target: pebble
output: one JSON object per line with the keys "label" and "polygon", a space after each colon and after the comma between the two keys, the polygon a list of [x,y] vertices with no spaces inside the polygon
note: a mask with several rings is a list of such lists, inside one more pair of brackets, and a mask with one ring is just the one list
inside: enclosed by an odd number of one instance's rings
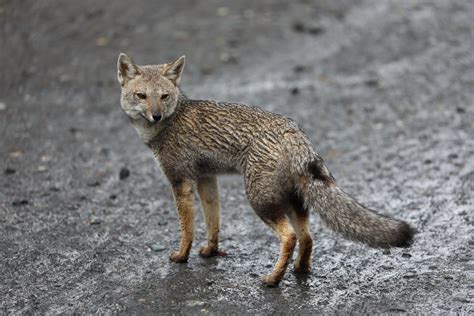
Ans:
{"label": "pebble", "polygon": [[5,176],[6,175],[10,175],[16,173],[16,170],[12,168],[7,167],[4,171]]}
{"label": "pebble", "polygon": [[39,165],[41,166],[38,166],[37,170],[40,172],[42,172],[47,171],[47,167],[43,165]]}
{"label": "pebble", "polygon": [[186,305],[191,307],[198,306],[202,306],[206,304],[204,301],[195,300],[191,300],[186,302]]}
{"label": "pebble", "polygon": [[129,177],[130,175],[130,170],[128,168],[125,167],[121,168],[121,169],[119,173],[119,179],[122,180],[123,180]]}
{"label": "pebble", "polygon": [[320,26],[316,25],[306,25],[302,22],[301,21],[297,21],[293,23],[292,28],[294,32],[301,33],[307,33],[313,35],[318,35],[324,32],[324,28]]}
{"label": "pebble", "polygon": [[402,257],[405,258],[410,258],[413,256],[411,254],[407,253],[402,253]]}
{"label": "pebble", "polygon": [[14,151],[10,153],[10,156],[14,158],[18,158],[22,156],[23,156],[23,152],[19,150],[15,151]]}
{"label": "pebble", "polygon": [[230,11],[228,7],[218,7],[216,11],[216,15],[220,17],[224,17],[228,15],[229,15]]}
{"label": "pebble", "polygon": [[102,221],[99,219],[92,219],[91,221],[90,219],[89,225],[100,225]]}
{"label": "pebble", "polygon": [[366,86],[371,87],[378,87],[380,84],[378,80],[376,79],[369,79],[364,82]]}
{"label": "pebble", "polygon": [[0,111],[2,111],[6,109],[7,108],[6,103],[2,102],[0,102]]}
{"label": "pebble", "polygon": [[155,251],[156,252],[160,252],[166,250],[166,248],[158,244],[153,244],[149,246],[151,250]]}
{"label": "pebble", "polygon": [[12,202],[12,206],[20,206],[29,204],[29,201],[25,199],[21,200],[16,200]]}
{"label": "pebble", "polygon": [[291,89],[290,90],[291,95],[296,95],[300,93],[300,91],[298,87],[295,87]]}
{"label": "pebble", "polygon": [[96,45],[100,47],[106,46],[109,42],[109,39],[106,37],[103,36],[96,38]]}
{"label": "pebble", "polygon": [[296,73],[301,73],[307,70],[307,67],[303,65],[297,65],[293,67],[293,71]]}

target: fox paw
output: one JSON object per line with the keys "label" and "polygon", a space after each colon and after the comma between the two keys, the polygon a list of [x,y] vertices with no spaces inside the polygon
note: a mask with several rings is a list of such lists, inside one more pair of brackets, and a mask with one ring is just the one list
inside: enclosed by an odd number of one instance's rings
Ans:
{"label": "fox paw", "polygon": [[296,274],[309,274],[311,270],[310,266],[308,265],[299,264],[295,264],[294,267],[293,272]]}
{"label": "fox paw", "polygon": [[270,274],[261,278],[262,283],[266,286],[269,287],[277,287],[281,280],[282,279],[274,276],[275,275]]}
{"label": "fox paw", "polygon": [[182,255],[179,251],[175,251],[170,254],[169,258],[172,262],[179,263],[183,263],[187,262],[188,258],[188,256],[184,255]]}
{"label": "fox paw", "polygon": [[208,258],[216,256],[227,256],[227,253],[218,250],[217,247],[205,246],[201,248],[198,255],[204,258]]}

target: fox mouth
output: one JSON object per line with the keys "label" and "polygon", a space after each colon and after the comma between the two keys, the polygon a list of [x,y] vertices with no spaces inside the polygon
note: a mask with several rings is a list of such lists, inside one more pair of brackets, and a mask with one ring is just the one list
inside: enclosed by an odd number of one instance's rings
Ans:
{"label": "fox mouth", "polygon": [[142,112],[139,114],[146,120],[150,123],[155,124],[161,121],[162,117],[162,115],[161,114],[157,114],[151,115],[149,116]]}
{"label": "fox mouth", "polygon": [[154,121],[152,121],[142,112],[140,112],[140,115],[147,121],[151,123],[154,123]]}

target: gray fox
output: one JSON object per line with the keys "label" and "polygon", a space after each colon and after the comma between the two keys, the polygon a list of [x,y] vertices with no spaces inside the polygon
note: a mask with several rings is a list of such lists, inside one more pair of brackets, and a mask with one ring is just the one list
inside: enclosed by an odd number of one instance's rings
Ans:
{"label": "gray fox", "polygon": [[189,99],[181,92],[179,85],[185,62],[184,56],[168,64],[138,66],[123,52],[118,59],[118,77],[121,87],[121,106],[145,143],[151,150],[159,166],[171,184],[180,223],[181,238],[179,249],[169,254],[172,262],[187,262],[193,240],[194,228],[194,191],[198,192],[202,204],[207,232],[207,245],[201,248],[199,254],[204,257],[218,256],[218,236],[220,224],[220,205],[217,175],[227,173],[238,173],[244,176],[245,191],[250,204],[256,213],[278,236],[280,243],[280,256],[272,272],[261,279],[266,286],[277,286],[283,277],[292,256],[297,240],[300,246],[293,270],[297,273],[306,273],[310,270],[312,246],[309,221],[309,211],[313,208],[330,228],[347,238],[363,242],[374,247],[407,247],[412,244],[415,230],[406,222],[381,215],[360,204],[336,185],[336,181],[307,137],[292,120],[280,115],[242,104]]}

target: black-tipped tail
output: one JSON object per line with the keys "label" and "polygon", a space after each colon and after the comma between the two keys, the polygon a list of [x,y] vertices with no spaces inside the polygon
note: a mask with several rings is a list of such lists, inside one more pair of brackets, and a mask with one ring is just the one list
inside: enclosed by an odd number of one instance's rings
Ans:
{"label": "black-tipped tail", "polygon": [[363,242],[373,247],[380,247],[384,248],[395,247],[408,247],[412,244],[416,230],[407,223],[403,221],[391,218],[377,213],[360,204],[341,189],[333,183],[325,183],[321,181],[315,180],[306,187],[303,194],[308,205],[318,211],[323,221],[333,230],[340,233],[347,238]]}

